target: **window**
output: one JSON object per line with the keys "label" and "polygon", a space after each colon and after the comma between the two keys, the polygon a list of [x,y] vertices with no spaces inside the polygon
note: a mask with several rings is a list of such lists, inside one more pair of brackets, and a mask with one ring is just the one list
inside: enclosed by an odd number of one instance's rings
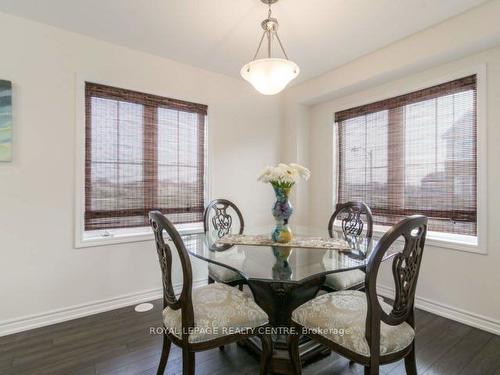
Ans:
{"label": "window", "polygon": [[165,214],[176,224],[202,222],[204,205],[205,135],[207,106],[86,82],[85,87],[85,197],[84,230],[88,231],[149,226],[148,213],[152,210],[159,210]]}
{"label": "window", "polygon": [[456,80],[404,95],[336,113],[338,152],[338,201],[361,200],[368,204],[373,211],[375,224],[391,225],[408,215],[423,214],[429,217],[429,231],[473,236],[477,236],[477,166],[476,75]]}

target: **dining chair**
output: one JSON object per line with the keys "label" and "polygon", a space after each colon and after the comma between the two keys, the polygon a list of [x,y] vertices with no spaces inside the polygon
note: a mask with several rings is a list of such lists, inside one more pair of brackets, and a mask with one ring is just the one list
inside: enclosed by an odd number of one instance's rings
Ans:
{"label": "dining chair", "polygon": [[[238,234],[242,234],[244,230],[244,222],[242,214],[238,207],[231,201],[224,199],[215,199],[208,204],[204,212],[204,231],[207,235],[210,231],[211,236],[217,239],[229,234],[234,230]],[[241,291],[246,281],[240,274],[225,267],[212,264],[208,264],[208,283],[218,282],[234,286],[239,286]]]}
{"label": "dining chair", "polygon": [[[427,230],[427,220],[425,216],[416,215],[404,219],[385,233],[374,249],[370,257],[365,278],[365,292],[352,290],[333,292],[319,296],[295,309],[292,314],[292,325],[294,332],[289,338],[289,352],[292,359],[294,373],[300,375],[301,369],[298,348],[300,334],[304,334],[319,342],[352,361],[363,365],[365,374],[379,374],[379,365],[397,361],[404,358],[406,373],[410,375],[416,375],[414,301]],[[377,296],[377,278],[382,260],[388,251],[388,255],[392,256],[392,271],[395,284],[395,298],[391,305],[380,300]]]}
{"label": "dining chair", "polygon": [[[333,226],[338,219],[341,223],[341,228],[345,238],[359,238],[365,232],[364,237],[371,239],[373,232],[373,217],[370,209],[365,203],[357,201],[353,201],[341,204],[338,204],[335,211],[330,218],[328,225],[328,230],[330,237],[334,236]],[[331,274],[327,275],[322,289],[329,292],[343,290],[358,290],[364,288],[365,271],[357,269],[354,270]]]}
{"label": "dining chair", "polygon": [[[191,264],[189,256],[182,239],[172,223],[160,211],[149,212],[150,223],[153,229],[163,282],[163,346],[157,375],[164,374],[172,342],[182,348],[182,366],[184,375],[195,375],[195,352],[216,348],[252,336],[259,336],[263,350],[260,368],[260,374],[266,374],[272,353],[272,344],[271,337],[265,332],[269,322],[268,316],[251,298],[236,288],[220,283],[208,285],[193,289],[192,285],[193,281]],[[180,295],[176,296],[172,283],[172,265],[173,261],[171,243],[179,256],[183,283]],[[166,242],[164,234],[169,237]]]}

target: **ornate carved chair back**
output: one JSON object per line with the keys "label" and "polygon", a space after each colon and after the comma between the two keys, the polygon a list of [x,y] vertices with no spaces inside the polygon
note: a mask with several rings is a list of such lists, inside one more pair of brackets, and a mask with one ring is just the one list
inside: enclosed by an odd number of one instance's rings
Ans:
{"label": "ornate carved chair back", "polygon": [[[149,213],[150,223],[154,233],[156,245],[160,266],[162,272],[164,308],[168,307],[174,310],[181,309],[183,333],[182,334],[183,339],[186,339],[190,329],[194,327],[194,319],[192,299],[192,269],[189,255],[185,247],[184,243],[174,225],[159,211],[153,211]],[[183,281],[183,286],[179,297],[176,297],[172,283],[172,252],[170,244],[174,247],[179,257],[181,265]],[[165,240],[165,232],[170,240]]]}
{"label": "ornate carved chair back", "polygon": [[[424,247],[427,230],[427,217],[420,215],[416,215],[404,219],[392,227],[380,240],[371,254],[366,271],[365,286],[368,308],[366,326],[366,337],[370,347],[372,355],[378,356],[380,345],[380,321],[393,326],[406,322],[414,328],[414,302],[416,289]],[[395,285],[395,299],[390,313],[383,311],[377,296],[377,278],[381,262],[387,251],[396,251],[392,263],[392,269]]]}
{"label": "ornate carved chair back", "polygon": [[233,202],[225,199],[217,199],[210,202],[207,206],[204,212],[204,231],[209,232],[212,228],[215,232],[216,237],[220,238],[230,233],[234,229],[238,234],[242,234],[244,230],[244,221],[241,212]]}
{"label": "ornate carved chair back", "polygon": [[342,204],[337,204],[336,209],[329,220],[328,229],[330,237],[333,237],[333,228],[335,220],[339,220],[341,223],[342,230],[345,236],[350,236],[357,237],[361,235],[366,228],[366,237],[371,239],[373,231],[373,217],[370,209],[364,202],[353,201]]}

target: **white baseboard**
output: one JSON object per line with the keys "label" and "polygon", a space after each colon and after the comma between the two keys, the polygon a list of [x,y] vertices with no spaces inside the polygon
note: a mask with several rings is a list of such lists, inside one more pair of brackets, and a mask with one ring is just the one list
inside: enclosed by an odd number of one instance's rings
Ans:
{"label": "white baseboard", "polygon": [[[420,309],[470,326],[498,335],[500,335],[500,321],[474,313],[457,308],[421,297],[416,296],[415,301],[415,307]],[[377,292],[382,296],[389,298],[394,298],[394,288],[389,287],[382,285],[378,285]]]}
{"label": "white baseboard", "polygon": [[[162,298],[162,289],[154,289],[125,295],[112,298],[74,306],[63,308],[10,320],[0,321],[0,337],[11,334],[54,324],[91,315],[158,299]],[[207,284],[207,278],[196,280],[193,281],[193,287],[198,287]],[[180,293],[182,287],[181,283],[174,285],[174,293]]]}
{"label": "white baseboard", "polygon": [[[162,294],[162,289],[154,289],[152,290],[130,294],[112,298],[50,311],[44,313],[27,316],[12,320],[0,321],[0,337],[11,334],[41,327],[83,317],[161,298]],[[480,329],[490,332],[500,336],[500,321],[424,298],[416,296],[415,305],[418,308],[443,317]],[[394,298],[394,289],[383,285],[378,285],[378,293],[382,296],[389,298]],[[205,278],[193,281],[193,287],[198,287],[206,284],[207,280]],[[175,293],[179,293],[182,286],[181,284],[174,285]]]}

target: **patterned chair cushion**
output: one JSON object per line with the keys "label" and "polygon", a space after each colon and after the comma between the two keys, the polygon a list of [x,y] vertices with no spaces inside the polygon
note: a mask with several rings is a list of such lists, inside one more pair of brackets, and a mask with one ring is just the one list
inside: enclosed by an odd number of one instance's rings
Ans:
{"label": "patterned chair cushion", "polygon": [[209,276],[213,279],[219,282],[223,283],[227,283],[238,280],[243,279],[241,275],[236,272],[231,270],[226,267],[220,266],[213,264],[209,264],[208,267]]}
{"label": "patterned chair cushion", "polygon": [[[237,289],[223,284],[216,283],[193,289],[192,296],[195,328],[189,336],[189,343],[196,343],[208,341],[234,333],[242,332],[246,329],[259,327],[265,325],[269,322],[267,314],[254,302],[252,298]],[[177,337],[181,339],[182,333],[181,310],[173,310],[168,307],[163,310],[163,320],[166,328]]]}
{"label": "patterned chair cushion", "polygon": [[[367,310],[366,294],[359,291],[340,291],[322,295],[298,307],[292,314],[292,320],[306,328],[315,330],[324,337],[354,352],[366,357],[370,357],[370,350],[365,335],[365,329]],[[390,326],[381,321],[380,344],[380,354],[385,355],[400,351],[412,343],[414,336],[414,329],[405,322],[397,326]],[[392,307],[384,302],[380,302],[385,313],[390,313]]]}
{"label": "patterned chair cushion", "polygon": [[354,270],[336,273],[326,275],[325,285],[337,291],[349,289],[357,285],[362,285],[365,280],[365,274],[362,270]]}

